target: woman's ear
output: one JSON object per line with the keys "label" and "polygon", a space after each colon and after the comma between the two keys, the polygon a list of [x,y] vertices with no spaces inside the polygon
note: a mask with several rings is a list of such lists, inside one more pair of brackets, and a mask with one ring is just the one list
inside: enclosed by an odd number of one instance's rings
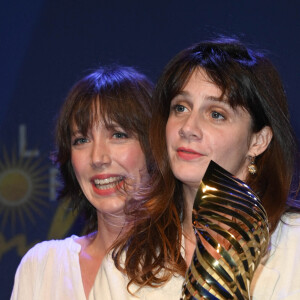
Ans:
{"label": "woman's ear", "polygon": [[269,126],[265,126],[258,132],[257,133],[253,133],[251,139],[249,148],[248,155],[251,156],[255,157],[261,154],[266,150],[272,139],[273,135],[273,133],[270,127]]}

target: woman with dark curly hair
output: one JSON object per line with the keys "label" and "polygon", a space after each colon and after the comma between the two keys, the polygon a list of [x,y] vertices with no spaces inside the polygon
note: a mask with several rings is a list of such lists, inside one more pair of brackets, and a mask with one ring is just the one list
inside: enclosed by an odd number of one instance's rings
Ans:
{"label": "woman with dark curly hair", "polygon": [[182,278],[174,277],[169,281],[171,272],[167,271],[175,260],[171,244],[167,244],[168,239],[164,233],[165,219],[160,217],[165,205],[153,205],[152,200],[144,201],[139,195],[139,191],[152,173],[152,162],[148,138],[149,125],[152,114],[152,84],[146,77],[130,67],[111,66],[98,69],[82,79],[72,88],[63,105],[57,122],[56,137],[57,149],[55,160],[59,167],[64,185],[60,193],[60,198],[71,199],[75,209],[85,215],[88,234],[82,237],[73,236],[65,239],[48,241],[38,244],[25,255],[16,273],[12,299],[50,299],[144,299],[175,299],[180,293]]}
{"label": "woman with dark curly hair", "polygon": [[[295,176],[296,191],[292,189],[293,175],[300,166],[296,163],[297,151],[296,140],[290,124],[287,100],[278,72],[264,53],[248,48],[237,39],[222,37],[215,40],[201,42],[181,51],[168,63],[158,81],[154,96],[154,110],[150,132],[150,143],[160,177],[156,174],[152,181],[152,193],[149,197],[160,202],[169,201],[169,211],[175,212],[174,220],[180,217],[180,224],[172,234],[174,251],[179,250],[184,245],[185,270],[190,263],[195,249],[196,239],[192,221],[192,213],[194,201],[200,183],[211,160],[215,161],[219,165],[249,185],[260,198],[267,213],[271,237],[270,248],[255,272],[251,288],[251,296],[255,299],[300,299],[300,270],[298,262],[298,254],[300,250],[300,226],[299,203],[291,198],[289,194],[297,191],[299,177]],[[178,263],[182,263],[179,256]]]}

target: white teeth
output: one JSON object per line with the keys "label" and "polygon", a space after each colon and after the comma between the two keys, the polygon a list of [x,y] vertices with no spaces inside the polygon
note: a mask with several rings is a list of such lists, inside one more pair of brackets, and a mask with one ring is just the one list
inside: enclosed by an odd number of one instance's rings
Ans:
{"label": "white teeth", "polygon": [[107,189],[115,187],[123,178],[122,176],[119,176],[115,177],[111,177],[103,179],[95,179],[94,182],[97,188],[103,190],[103,189]]}
{"label": "white teeth", "polygon": [[103,186],[99,185],[96,185],[97,189],[103,190],[113,188],[118,184],[116,183],[112,183],[114,184],[108,184]]}

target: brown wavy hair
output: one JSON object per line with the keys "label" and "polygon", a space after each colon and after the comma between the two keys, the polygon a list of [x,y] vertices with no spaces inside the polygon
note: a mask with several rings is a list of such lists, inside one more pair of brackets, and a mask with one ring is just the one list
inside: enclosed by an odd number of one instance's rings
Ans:
{"label": "brown wavy hair", "polygon": [[[138,72],[133,68],[114,65],[102,67],[94,71],[76,83],[70,91],[62,107],[57,121],[56,132],[56,141],[57,149],[54,155],[54,161],[58,166],[63,184],[59,194],[60,199],[64,198],[72,199],[73,209],[85,217],[87,228],[87,233],[97,230],[97,217],[96,210],[90,203],[82,192],[71,163],[71,141],[72,125],[76,124],[80,131],[85,135],[101,115],[107,127],[114,121],[130,134],[134,134],[138,139],[146,159],[148,173],[152,176],[155,170],[149,144],[148,133],[153,107],[152,99],[153,85],[144,75]],[[185,270],[185,263],[182,258],[179,264],[180,250],[173,249],[173,242],[177,241],[169,237],[171,231],[171,237],[177,234],[177,226],[180,226],[180,220],[176,218],[176,208],[171,211],[166,211],[167,201],[161,203],[152,198],[142,199],[138,193],[135,198],[126,202],[125,212],[132,223],[128,230],[124,231],[112,247],[113,258],[118,269],[129,277],[129,284],[134,283],[140,285],[159,286],[169,279],[172,273],[178,269],[178,264],[182,269],[182,275]],[[123,253],[125,253],[125,261],[123,261]],[[100,111],[95,110],[98,106]]]}
{"label": "brown wavy hair", "polygon": [[[154,95],[154,112],[150,129],[150,143],[160,176],[156,176],[153,180],[153,196],[158,198],[162,201],[172,198],[179,217],[183,221],[185,214],[182,187],[182,183],[173,176],[169,165],[166,145],[165,130],[170,111],[170,102],[184,87],[194,70],[201,69],[205,71],[209,77],[221,90],[228,99],[230,104],[233,108],[238,106],[247,109],[252,119],[252,132],[258,132],[265,126],[270,126],[273,133],[273,138],[265,152],[255,158],[258,170],[256,176],[248,176],[246,181],[260,197],[267,212],[270,224],[270,232],[274,231],[283,213],[287,211],[298,210],[296,201],[287,201],[289,194],[292,180],[296,165],[297,147],[296,139],[290,123],[288,107],[286,96],[280,77],[275,67],[263,52],[250,49],[236,38],[220,37],[214,40],[201,42],[185,49],[176,55],[167,65],[158,81]],[[179,239],[175,247],[181,247]],[[296,180],[298,186],[299,176]],[[180,227],[177,232],[182,232]]]}

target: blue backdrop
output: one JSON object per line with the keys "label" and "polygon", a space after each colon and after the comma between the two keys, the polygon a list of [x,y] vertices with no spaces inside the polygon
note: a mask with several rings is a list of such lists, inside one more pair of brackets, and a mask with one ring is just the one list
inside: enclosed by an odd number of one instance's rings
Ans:
{"label": "blue backdrop", "polygon": [[281,74],[288,96],[293,126],[300,137],[299,103],[298,98],[299,93],[300,45],[300,4],[296,1],[203,1],[197,0],[149,1],[133,0],[129,1],[31,0],[24,1],[16,0],[1,5],[0,16],[0,35],[1,63],[0,84],[1,88],[0,109],[0,299],[9,299],[15,271],[22,255],[36,242],[52,238],[62,238],[73,233],[80,234],[81,226],[65,207],[55,201],[55,190],[58,184],[55,179],[56,169],[52,166],[48,157],[53,147],[54,118],[69,88],[92,68],[105,64],[115,62],[136,67],[155,81],[163,67],[175,53],[193,43],[220,33],[230,35],[234,34],[260,48],[268,49],[271,57]]}

